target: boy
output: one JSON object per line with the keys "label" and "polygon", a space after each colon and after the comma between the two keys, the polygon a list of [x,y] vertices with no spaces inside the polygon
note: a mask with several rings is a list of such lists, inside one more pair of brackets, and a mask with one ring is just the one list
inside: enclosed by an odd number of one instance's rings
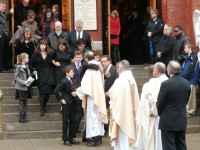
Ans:
{"label": "boy", "polygon": [[196,105],[196,84],[198,83],[199,79],[199,66],[197,54],[193,52],[193,45],[189,42],[185,44],[185,46],[184,50],[185,54],[183,58],[184,58],[184,62],[182,68],[181,76],[189,81],[191,90],[191,92],[187,105],[186,104],[187,117],[190,117],[191,115],[195,115]]}
{"label": "boy", "polygon": [[[79,142],[74,139],[72,139],[76,137],[76,131],[75,127],[76,123],[76,107],[75,94],[72,94],[72,91],[73,83],[71,79],[73,78],[74,74],[74,72],[73,67],[69,66],[67,66],[63,68],[63,73],[65,74],[66,78],[63,79],[57,86],[54,91],[54,93],[58,101],[61,103],[62,107],[62,115],[63,120],[62,131],[62,139],[64,142],[63,144],[67,146],[72,146],[72,144],[79,144]],[[69,131],[69,135],[68,134]],[[68,129],[69,127],[69,130]]]}

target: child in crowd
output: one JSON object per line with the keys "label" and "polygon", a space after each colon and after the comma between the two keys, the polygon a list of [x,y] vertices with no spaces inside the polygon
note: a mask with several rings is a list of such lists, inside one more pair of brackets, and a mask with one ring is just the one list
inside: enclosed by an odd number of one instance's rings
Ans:
{"label": "child in crowd", "polygon": [[19,122],[22,123],[26,123],[28,122],[26,118],[27,108],[27,101],[30,97],[31,99],[31,87],[29,85],[31,84],[26,80],[28,79],[30,75],[30,71],[27,64],[29,60],[29,57],[27,53],[22,53],[16,57],[18,62],[16,66],[15,74],[14,75],[15,83],[16,95],[15,97],[18,101],[19,99],[19,113],[20,117]]}
{"label": "child in crowd", "polygon": [[59,5],[56,4],[52,6],[53,17],[55,21],[58,21],[59,19]]}
{"label": "child in crowd", "polygon": [[[62,129],[62,139],[64,143],[63,144],[68,146],[72,146],[72,144],[79,144],[79,142],[74,139],[76,136],[76,127],[75,129],[76,123],[76,112],[77,106],[75,97],[76,95],[74,94],[73,96],[72,91],[73,83],[71,79],[73,78],[74,74],[74,72],[73,67],[69,66],[67,66],[63,68],[63,73],[64,73],[66,77],[58,84],[54,91],[54,93],[58,101],[61,103],[62,107],[63,122]],[[69,135],[68,133],[69,131]]]}

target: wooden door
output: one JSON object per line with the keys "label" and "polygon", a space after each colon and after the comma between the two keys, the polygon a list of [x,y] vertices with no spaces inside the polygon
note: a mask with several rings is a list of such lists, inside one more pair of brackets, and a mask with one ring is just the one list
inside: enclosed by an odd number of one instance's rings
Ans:
{"label": "wooden door", "polygon": [[62,0],[62,19],[63,29],[66,31],[71,31],[72,30],[71,21],[71,0]]}

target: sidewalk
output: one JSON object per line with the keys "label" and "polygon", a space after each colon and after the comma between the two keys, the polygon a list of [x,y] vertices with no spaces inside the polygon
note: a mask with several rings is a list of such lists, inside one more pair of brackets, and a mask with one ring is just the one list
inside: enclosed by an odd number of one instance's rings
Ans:
{"label": "sidewalk", "polygon": [[[103,144],[95,147],[87,147],[85,143],[81,143],[80,145],[67,146],[63,145],[61,139],[36,139],[18,140],[0,140],[0,150],[67,150],[65,149],[76,150],[113,150],[113,149],[110,145],[108,137],[104,137],[103,140]],[[199,150],[200,148],[200,133],[195,133],[197,134],[187,134],[186,139],[187,137],[187,142],[188,150]],[[79,138],[77,138],[78,141],[82,140]]]}

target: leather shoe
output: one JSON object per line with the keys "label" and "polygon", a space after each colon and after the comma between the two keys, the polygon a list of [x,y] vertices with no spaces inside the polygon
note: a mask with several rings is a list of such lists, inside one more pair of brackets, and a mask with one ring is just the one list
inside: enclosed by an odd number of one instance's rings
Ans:
{"label": "leather shoe", "polygon": [[71,139],[70,142],[71,144],[75,144],[75,145],[80,143],[81,142],[74,140],[76,139]]}
{"label": "leather shoe", "polygon": [[68,141],[64,141],[63,144],[67,146],[72,146],[72,144]]}
{"label": "leather shoe", "polygon": [[89,143],[88,141],[87,146],[92,147],[97,145],[98,144],[93,141],[90,142]]}

